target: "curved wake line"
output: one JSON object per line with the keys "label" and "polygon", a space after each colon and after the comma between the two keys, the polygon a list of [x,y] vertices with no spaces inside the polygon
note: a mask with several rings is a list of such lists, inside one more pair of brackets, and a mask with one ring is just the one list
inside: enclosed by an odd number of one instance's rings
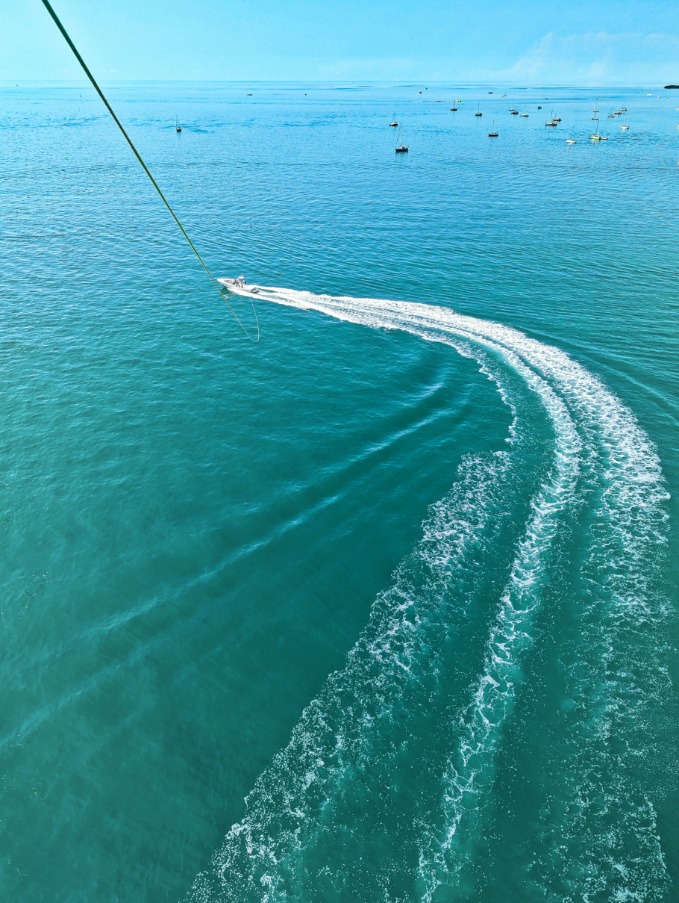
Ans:
{"label": "curved wake line", "polygon": [[[522,661],[533,642],[532,628],[549,577],[550,557],[563,517],[589,498],[594,506],[596,542],[604,549],[608,569],[597,569],[598,546],[588,561],[598,591],[582,604],[604,633],[602,666],[598,666],[597,712],[620,731],[634,717],[644,690],[653,685],[653,675],[646,674],[648,686],[626,686],[615,670],[616,643],[635,631],[638,617],[659,621],[664,613],[651,591],[653,550],[664,541],[666,492],[656,451],[627,408],[592,374],[565,353],[500,324],[460,315],[447,308],[386,300],[322,296],[284,289],[257,287],[261,299],[376,328],[403,330],[431,341],[443,342],[478,361],[480,368],[494,379],[504,401],[515,409],[510,441],[517,442],[522,427],[505,373],[517,378],[539,401],[554,434],[551,465],[536,493],[487,634],[480,674],[451,725],[449,760],[439,777],[440,801],[419,831],[416,898],[434,901],[438,886],[454,887],[471,860],[495,773],[497,751],[523,677]],[[470,606],[475,595],[466,575],[472,553],[487,547],[493,506],[501,504],[510,463],[504,452],[493,461],[469,460],[462,468],[450,499],[431,510],[422,544],[396,571],[394,587],[376,599],[368,626],[349,656],[345,669],[330,676],[322,693],[304,712],[288,747],[277,755],[246,800],[246,817],[229,831],[224,848],[214,856],[217,890],[204,873],[194,882],[193,899],[267,900],[294,898],[310,879],[304,856],[319,843],[317,824],[326,811],[340,811],[354,775],[369,767],[379,731],[411,683],[425,683],[423,664],[439,632],[468,629],[463,616],[445,602],[453,585]],[[599,852],[598,873],[569,864],[565,890],[575,898],[606,890],[612,899],[640,899],[634,888],[652,885],[657,889],[642,899],[659,900],[667,880],[650,801],[611,755],[594,724],[582,739],[590,758],[611,773],[610,784],[642,798],[643,826],[635,813],[623,812],[632,846],[641,838],[651,860],[630,856],[622,863],[608,855],[606,819],[612,810],[609,797],[590,818],[590,841]],[[571,837],[581,826],[577,812],[559,828]],[[564,840],[545,830],[545,841],[553,846],[555,860]],[[577,775],[571,791],[591,794],[593,788]],[[586,680],[573,687],[584,701],[594,692]],[[418,584],[411,575],[426,561],[426,577]],[[431,530],[442,516],[448,529]],[[548,888],[548,875],[535,878]]]}

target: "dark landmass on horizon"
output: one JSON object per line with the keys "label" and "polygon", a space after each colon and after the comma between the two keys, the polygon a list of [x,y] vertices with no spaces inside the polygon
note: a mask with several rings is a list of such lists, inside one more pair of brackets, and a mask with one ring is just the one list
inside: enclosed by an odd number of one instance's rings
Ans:
{"label": "dark landmass on horizon", "polygon": [[674,84],[671,84],[664,86],[664,89],[679,89],[679,85]]}

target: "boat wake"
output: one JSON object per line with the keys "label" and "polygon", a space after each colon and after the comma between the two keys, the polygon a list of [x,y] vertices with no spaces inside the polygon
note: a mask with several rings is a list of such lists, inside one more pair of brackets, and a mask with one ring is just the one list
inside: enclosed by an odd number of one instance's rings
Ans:
{"label": "boat wake", "polygon": [[[450,900],[661,901],[669,882],[656,823],[657,763],[663,747],[655,726],[668,679],[663,669],[667,608],[655,583],[665,540],[667,495],[656,450],[629,410],[597,378],[563,352],[505,326],[424,304],[330,296],[257,286],[257,298],[374,328],[403,331],[448,346],[475,360],[514,414],[506,448],[463,459],[451,491],[428,511],[420,543],[395,570],[392,585],[376,598],[367,624],[342,669],[329,676],[321,692],[303,712],[287,747],[279,752],[248,794],[244,818],[230,829],[210,868],[197,877],[188,898],[193,901]],[[513,888],[493,865],[508,858],[515,860]],[[234,283],[230,290],[244,294],[252,288]]]}

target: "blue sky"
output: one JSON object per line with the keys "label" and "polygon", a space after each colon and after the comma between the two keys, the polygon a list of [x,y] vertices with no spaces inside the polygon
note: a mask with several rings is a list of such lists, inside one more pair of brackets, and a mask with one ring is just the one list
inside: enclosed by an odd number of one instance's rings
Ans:
{"label": "blue sky", "polygon": [[[53,5],[97,77],[105,82],[124,79],[235,80],[354,80],[478,82],[500,84],[660,85],[670,81],[679,84],[679,0],[561,0],[428,0],[423,4],[405,0],[295,0],[144,0],[53,0]],[[39,0],[15,0],[4,5],[0,35],[0,80],[80,79],[78,67]]]}

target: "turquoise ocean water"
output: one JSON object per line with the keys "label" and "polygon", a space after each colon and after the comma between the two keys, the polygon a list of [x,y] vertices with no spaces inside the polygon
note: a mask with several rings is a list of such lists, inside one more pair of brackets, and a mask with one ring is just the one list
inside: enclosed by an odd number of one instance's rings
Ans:
{"label": "turquoise ocean water", "polygon": [[[122,84],[109,88],[110,99],[213,271],[264,285],[255,302],[263,336],[256,346],[239,331],[91,90],[83,85],[0,87],[1,510],[0,899],[14,903],[416,901],[670,901],[679,899],[677,626],[679,368],[676,351],[679,243],[679,91],[551,89],[507,90],[444,85]],[[590,143],[595,106],[608,142]],[[395,115],[410,153],[395,156]],[[246,323],[253,317],[244,298],[233,298]]]}

